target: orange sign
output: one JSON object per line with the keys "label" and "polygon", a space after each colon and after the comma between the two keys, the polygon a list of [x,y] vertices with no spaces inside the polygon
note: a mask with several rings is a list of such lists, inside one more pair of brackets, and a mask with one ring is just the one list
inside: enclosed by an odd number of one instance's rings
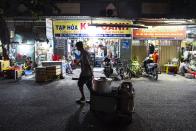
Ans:
{"label": "orange sign", "polygon": [[133,38],[136,39],[176,39],[181,40],[186,38],[186,27],[184,26],[154,26],[156,27],[152,27],[147,29],[134,29],[133,32]]}

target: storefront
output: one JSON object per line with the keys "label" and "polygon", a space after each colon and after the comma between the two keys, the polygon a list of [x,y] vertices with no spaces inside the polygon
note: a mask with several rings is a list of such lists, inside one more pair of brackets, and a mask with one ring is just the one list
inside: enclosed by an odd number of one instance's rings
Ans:
{"label": "storefront", "polygon": [[101,66],[99,62],[103,60],[103,58],[107,56],[111,58],[118,57],[122,58],[123,59],[129,59],[131,56],[131,50],[132,32],[130,27],[126,26],[131,24],[131,20],[119,19],[108,19],[104,18],[78,17],[71,17],[72,19],[67,18],[65,19],[57,20],[59,19],[53,20],[54,43],[54,54],[60,55],[61,56],[70,57],[70,56],[74,59],[78,59],[79,57],[79,53],[76,49],[75,46],[76,42],[81,41],[85,44],[84,45],[85,49],[89,51],[92,55],[92,59],[94,59],[94,65],[97,66]]}
{"label": "storefront", "polygon": [[[48,18],[47,20],[46,18],[46,27],[45,31],[47,32],[41,33],[39,32],[43,32],[40,28],[36,28],[37,36],[40,39],[36,41],[35,42],[35,60],[39,67],[40,64],[41,66],[41,62],[44,61],[52,61],[53,49],[54,51],[53,44],[54,44],[53,41],[53,33],[52,24],[52,20]],[[44,37],[43,35],[44,34]]]}
{"label": "storefront", "polygon": [[2,58],[3,53],[1,39],[0,41],[0,61]]}
{"label": "storefront", "polygon": [[[171,60],[178,57],[181,46],[181,44],[182,40],[186,39],[186,27],[184,26],[149,26],[148,29],[134,29],[133,32],[133,40],[134,40],[132,48],[132,56],[137,56],[140,58],[140,62],[147,56],[152,53],[153,53],[154,50],[157,50],[159,54],[159,62],[160,66],[162,66],[166,63],[171,62]],[[139,48],[144,51],[141,54],[138,49],[138,47]]]}
{"label": "storefront", "polygon": [[35,48],[34,42],[35,42],[33,38],[33,34],[32,33],[27,32],[26,30],[26,32],[22,32],[16,28],[15,35],[14,39],[10,46],[11,46],[9,51],[9,56],[13,63],[14,61],[16,65],[19,65],[24,64],[27,57],[30,57],[32,61],[34,61]]}
{"label": "storefront", "polygon": [[[47,54],[53,54],[53,44],[50,44],[49,37],[47,41],[46,35],[45,22],[38,22],[26,21],[22,20],[24,21],[8,21],[8,23],[10,30],[10,41],[9,52],[9,56],[11,63],[11,65],[20,65],[24,64],[27,57],[30,57],[32,61],[38,64],[39,62],[40,64],[40,60],[51,60],[48,58],[52,57]],[[51,24],[51,30],[52,28],[52,22]],[[48,26],[47,21],[46,24]],[[47,32],[49,32],[48,29]],[[45,56],[47,57],[42,57]]]}
{"label": "storefront", "polygon": [[187,36],[187,38],[186,39],[182,41],[182,47],[187,48],[188,51],[196,51],[196,27],[192,25],[193,26],[190,25],[188,26],[187,27],[187,32],[186,30]]}

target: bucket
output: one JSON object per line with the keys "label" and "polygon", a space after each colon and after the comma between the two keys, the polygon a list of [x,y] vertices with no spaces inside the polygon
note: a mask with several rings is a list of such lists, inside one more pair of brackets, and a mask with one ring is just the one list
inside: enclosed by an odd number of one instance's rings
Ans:
{"label": "bucket", "polygon": [[110,88],[112,80],[111,78],[99,77],[101,78],[94,78],[93,81],[93,88],[95,92],[102,93],[106,93],[111,91],[111,86]]}

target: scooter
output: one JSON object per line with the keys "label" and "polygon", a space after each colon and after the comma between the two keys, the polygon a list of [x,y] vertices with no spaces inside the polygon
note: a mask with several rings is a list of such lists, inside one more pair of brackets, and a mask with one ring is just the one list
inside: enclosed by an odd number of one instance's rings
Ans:
{"label": "scooter", "polygon": [[158,80],[158,75],[159,69],[158,68],[158,64],[153,62],[153,61],[148,58],[147,57],[144,61],[144,69],[148,77],[150,77],[154,80]]}
{"label": "scooter", "polygon": [[119,77],[120,75],[121,79],[124,79],[124,72],[125,72],[122,62],[121,63],[120,59],[117,60],[116,71]]}
{"label": "scooter", "polygon": [[106,57],[104,60],[105,64],[104,65],[104,74],[108,79],[111,75],[112,73],[113,75],[113,70],[112,65],[109,58]]}

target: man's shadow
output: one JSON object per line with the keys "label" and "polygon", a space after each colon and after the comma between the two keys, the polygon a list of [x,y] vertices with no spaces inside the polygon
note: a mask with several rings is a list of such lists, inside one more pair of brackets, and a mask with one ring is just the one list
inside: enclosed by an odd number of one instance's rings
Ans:
{"label": "man's shadow", "polygon": [[[133,120],[130,124],[122,126],[118,125],[118,123],[114,124],[109,124],[104,122],[99,118],[101,117],[97,118],[92,112],[90,112],[88,107],[85,105],[81,105],[75,113],[68,118],[68,120],[66,124],[65,131],[110,131],[108,130],[117,131],[130,131],[128,130],[135,131],[152,131],[152,129],[148,123],[140,116],[136,113],[133,114]],[[85,111],[86,109],[86,113]]]}
{"label": "man's shadow", "polygon": [[86,105],[81,105],[76,112],[72,115],[71,115],[66,124],[66,126],[65,131],[96,131],[100,130],[101,124],[98,120],[96,120],[92,113],[91,113]]}

